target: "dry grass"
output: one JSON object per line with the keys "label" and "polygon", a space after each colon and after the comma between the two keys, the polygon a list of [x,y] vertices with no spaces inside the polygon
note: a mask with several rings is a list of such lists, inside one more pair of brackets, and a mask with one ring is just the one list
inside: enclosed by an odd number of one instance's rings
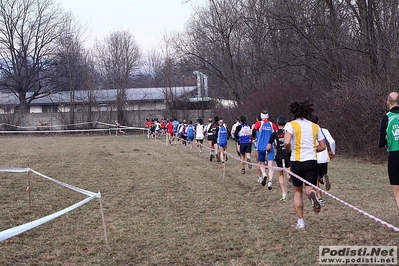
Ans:
{"label": "dry grass", "polygon": [[[180,146],[165,146],[163,141],[149,140],[141,134],[115,137],[79,135],[75,136],[4,136],[0,138],[2,153],[0,167],[30,167],[46,175],[66,183],[94,192],[101,191],[110,249],[105,246],[99,203],[97,199],[71,212],[34,229],[0,243],[0,265],[272,265],[317,265],[318,245],[398,245],[399,234],[371,220],[330,198],[325,197],[326,205],[319,214],[313,213],[309,202],[305,201],[305,220],[309,228],[299,231],[294,228],[296,217],[293,207],[292,188],[289,188],[288,202],[279,202],[280,190],[277,185],[270,191],[256,183],[256,169],[247,170],[247,174],[241,176],[239,163],[231,159],[227,162],[225,179],[222,177],[223,169],[219,163],[209,162],[206,152],[200,155],[197,150],[184,149]],[[329,170],[332,181],[331,193],[348,202],[398,227],[398,211],[394,203],[392,191],[388,183],[386,166],[368,164],[352,159],[338,157],[330,166]],[[27,174],[0,173],[1,231],[6,229],[45,216],[82,200],[84,196],[59,186],[31,173],[33,206],[30,210],[26,191]]]}

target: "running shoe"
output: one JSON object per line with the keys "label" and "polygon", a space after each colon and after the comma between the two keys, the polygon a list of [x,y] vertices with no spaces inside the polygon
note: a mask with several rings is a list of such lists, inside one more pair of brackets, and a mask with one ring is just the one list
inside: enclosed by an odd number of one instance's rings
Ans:
{"label": "running shoe", "polygon": [[286,195],[283,195],[280,199],[280,201],[282,201],[286,200]]}
{"label": "running shoe", "polygon": [[257,183],[261,184],[262,180],[263,182],[263,177],[258,177]]}
{"label": "running shoe", "polygon": [[330,190],[331,186],[331,184],[328,176],[327,173],[324,177],[324,179],[325,187],[327,191]]}
{"label": "running shoe", "polygon": [[303,224],[297,223],[296,228],[297,229],[305,229],[306,228],[305,224]]}
{"label": "running shoe", "polygon": [[245,169],[242,169],[241,172],[241,174],[245,174]]}
{"label": "running shoe", "polygon": [[262,179],[261,184],[263,186],[267,185],[266,184],[267,179],[267,175],[265,174]]}
{"label": "running shoe", "polygon": [[250,170],[252,167],[252,165],[250,163],[250,159],[247,159],[247,162],[249,162],[248,167]]}
{"label": "running shoe", "polygon": [[309,197],[312,203],[312,206],[315,213],[319,213],[321,209],[321,206],[319,201],[317,197],[315,192],[313,191],[311,191]]}
{"label": "running shoe", "polygon": [[324,207],[325,205],[324,201],[321,199],[319,199],[320,207]]}
{"label": "running shoe", "polygon": [[272,185],[273,183],[274,182],[270,181],[268,183],[268,189],[271,190],[272,189]]}

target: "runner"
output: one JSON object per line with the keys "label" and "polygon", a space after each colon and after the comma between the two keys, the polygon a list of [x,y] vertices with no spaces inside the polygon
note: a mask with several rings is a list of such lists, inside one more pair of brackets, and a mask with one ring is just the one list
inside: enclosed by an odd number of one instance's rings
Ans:
{"label": "runner", "polygon": [[[286,116],[279,116],[277,119],[278,131],[272,133],[267,148],[267,152],[270,152],[271,147],[275,146],[276,154],[275,159],[277,166],[283,168],[290,169],[290,154],[286,152],[284,145],[284,140],[285,132],[284,127],[287,122]],[[282,196],[280,200],[285,201],[287,195],[284,174],[284,170],[279,170],[279,181],[280,187],[282,191]]]}
{"label": "runner", "polygon": [[151,134],[151,120],[150,122],[148,118],[146,118],[145,126],[148,130],[147,131],[147,138],[149,138]]}
{"label": "runner", "polygon": [[236,150],[238,157],[240,157],[239,140],[240,139],[235,138],[235,134],[236,128],[239,124],[240,126],[240,118],[238,117],[237,116],[236,121],[233,125],[231,130],[231,134],[232,138],[235,142],[236,146]]}
{"label": "runner", "polygon": [[218,122],[219,126],[217,130],[217,139],[218,151],[219,157],[223,165],[227,160],[227,155],[226,153],[228,141],[230,134],[230,133],[227,126],[224,123],[222,119],[221,118]]}
{"label": "runner", "polygon": [[[252,147],[251,138],[251,127],[246,123],[247,121],[245,116],[240,116],[240,124],[236,128],[235,134],[235,138],[239,140],[240,146],[240,154],[242,170],[241,169],[241,174],[245,174],[245,158],[247,162],[251,162],[251,151]],[[248,163],[248,168],[251,169],[253,165],[249,164]]]}
{"label": "runner", "polygon": [[186,120],[183,120],[179,129],[179,136],[182,140],[182,145],[183,143],[185,149],[187,146],[187,128],[188,124],[187,124]]}
{"label": "runner", "polygon": [[219,147],[218,149],[217,140],[218,136],[217,135],[217,131],[219,127],[219,118],[220,117],[216,116],[214,118],[213,124],[211,125],[211,129],[213,133],[212,134],[212,146],[214,153],[215,151],[215,155],[218,163],[219,161],[220,163],[220,157],[218,151]]}
{"label": "runner", "polygon": [[197,147],[199,147],[199,152],[202,153],[203,147],[204,133],[204,129],[203,120],[200,118],[197,119],[196,131],[196,135]]}
{"label": "runner", "polygon": [[116,127],[117,127],[116,131],[116,135],[114,136],[118,136],[118,134],[119,132],[125,134],[125,131],[122,130],[121,127],[120,123],[116,120],[115,121]]}
{"label": "runner", "polygon": [[399,131],[399,94],[396,92],[391,92],[388,96],[386,103],[387,107],[389,108],[389,112],[381,119],[380,125],[378,146],[382,148],[387,145],[389,154],[388,161],[388,175],[391,186],[393,190],[394,196],[398,209],[399,209],[399,146],[399,137],[398,139]]}
{"label": "runner", "polygon": [[195,128],[194,128],[192,120],[190,120],[188,125],[187,126],[186,130],[187,136],[187,143],[189,144],[190,150],[193,148],[193,142],[195,135]]}
{"label": "runner", "polygon": [[272,145],[267,155],[266,150],[272,133],[277,131],[278,127],[273,123],[269,121],[269,115],[267,110],[263,110],[260,114],[262,121],[255,123],[254,128],[253,137],[258,130],[258,137],[257,141],[258,149],[258,161],[260,165],[260,170],[262,174],[263,179],[261,183],[264,187],[266,184],[267,176],[265,168],[266,162],[267,160],[268,171],[269,175],[268,188],[271,191],[273,182],[272,180],[274,171],[272,167],[273,167],[274,155],[274,148]]}
{"label": "runner", "polygon": [[[318,173],[317,186],[320,187],[320,184],[325,185],[325,189],[328,190],[331,188],[331,184],[329,176],[327,175],[328,171],[328,162],[335,157],[335,153],[336,147],[335,141],[328,130],[324,128],[321,128],[321,131],[326,141],[327,149],[323,151],[317,153],[318,167]],[[317,190],[317,194],[321,207],[326,206],[323,200],[321,191]],[[319,125],[319,120],[317,116],[313,116],[311,119],[312,122]]]}
{"label": "runner", "polygon": [[175,117],[172,123],[173,125],[173,131],[172,144],[175,145],[177,141],[179,132],[179,129],[180,123]]}
{"label": "runner", "polygon": [[252,139],[253,145],[254,154],[258,166],[257,167],[258,179],[257,181],[260,185],[263,180],[262,173],[260,169],[258,158],[258,148],[257,144],[259,135],[259,131],[254,131],[254,127],[257,121],[262,121],[260,114],[258,116],[255,123],[252,125],[251,130]]}
{"label": "runner", "polygon": [[208,123],[205,127],[204,132],[205,133],[207,138],[208,144],[210,151],[210,160],[212,163],[213,158],[215,158],[215,154],[213,142],[213,129],[212,131],[213,119],[211,118],[208,119]]}
{"label": "runner", "polygon": [[173,121],[172,123],[171,119],[169,119],[167,120],[166,129],[168,142],[171,146],[172,144],[172,139],[174,135],[174,130]]}
{"label": "runner", "polygon": [[[309,119],[314,111],[313,106],[309,101],[301,101],[303,102],[294,101],[289,104],[290,111],[294,116],[294,120],[285,125],[285,131],[284,146],[287,152],[291,152],[291,172],[292,172],[315,186],[317,185],[317,153],[326,149],[324,138],[318,125],[312,123]],[[298,220],[296,227],[298,229],[305,229],[305,223],[303,217],[303,200],[302,196],[303,190],[303,181],[292,175],[292,182],[294,186],[294,204]],[[311,201],[313,206],[313,210],[317,213],[320,212],[321,207],[315,191],[312,187],[305,183],[305,190],[306,194]]]}

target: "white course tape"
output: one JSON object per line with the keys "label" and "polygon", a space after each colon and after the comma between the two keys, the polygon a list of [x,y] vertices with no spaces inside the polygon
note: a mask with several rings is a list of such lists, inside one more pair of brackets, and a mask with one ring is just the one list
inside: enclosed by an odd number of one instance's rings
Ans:
{"label": "white course tape", "polygon": [[97,193],[92,192],[85,190],[76,187],[62,182],[49,177],[38,172],[34,170],[29,168],[32,172],[47,179],[60,185],[68,188],[75,191],[85,195],[90,196],[97,195]]}
{"label": "white course tape", "polygon": [[[63,125],[60,126],[66,127],[84,125],[92,124],[97,125],[95,124],[106,126],[109,128],[91,129],[69,129],[71,130],[65,129],[50,129],[56,126],[33,126],[25,127],[2,123],[0,126],[3,125],[20,129],[19,131],[13,130],[8,130],[0,131],[0,134],[14,134],[23,133],[27,134],[44,133],[62,133],[85,132],[99,132],[113,130],[118,130],[115,124],[104,123],[96,121],[94,122],[79,123]],[[122,126],[121,124],[121,128],[125,129],[134,130],[149,130],[146,128],[136,127]],[[39,128],[41,130],[35,130]],[[44,129],[49,129],[47,130],[43,130]]]}
{"label": "white course tape", "polygon": [[4,172],[19,173],[28,172],[31,170],[28,168],[0,168],[0,172]]}
{"label": "white course tape", "polygon": [[19,131],[0,131],[0,134],[16,134],[23,133],[27,134],[44,133],[59,133],[84,132],[96,132],[107,131],[110,129],[77,129],[73,130],[33,130],[29,131],[25,130]]}
{"label": "white course tape", "polygon": [[99,196],[95,194],[91,196],[82,201],[62,210],[34,221],[29,222],[25,224],[5,230],[1,232],[0,233],[0,241],[2,241],[22,233],[26,231],[36,227],[42,224],[52,220],[66,213],[75,209]]}
{"label": "white course tape", "polygon": [[[45,128],[49,128],[54,127],[50,125],[46,125],[40,126],[41,125],[35,126],[20,126],[4,123],[3,122],[0,126],[4,126],[3,125],[16,128],[23,129],[28,129]],[[64,126],[71,126],[82,125],[95,124],[98,122],[96,121],[94,122],[89,122],[79,123],[63,125]]]}
{"label": "white course tape", "polygon": [[36,227],[40,225],[56,218],[62,215],[79,207],[95,198],[101,198],[100,192],[96,193],[85,190],[62,182],[49,177],[38,172],[30,168],[0,168],[0,172],[4,172],[21,173],[30,171],[40,176],[58,184],[85,195],[90,196],[82,201],[73,205],[62,210],[52,214],[44,217],[13,228],[8,229],[0,232],[0,241],[2,241]]}

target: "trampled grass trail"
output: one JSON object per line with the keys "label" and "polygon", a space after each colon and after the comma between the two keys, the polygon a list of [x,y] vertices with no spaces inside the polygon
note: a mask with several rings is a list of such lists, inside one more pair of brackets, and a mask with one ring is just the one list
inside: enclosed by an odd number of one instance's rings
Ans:
{"label": "trampled grass trail", "polygon": [[[29,167],[58,180],[94,192],[101,191],[110,250],[105,245],[99,202],[95,200],[73,211],[39,227],[0,243],[0,265],[7,265],[318,265],[319,245],[398,245],[399,234],[369,219],[328,197],[324,197],[326,205],[318,215],[313,212],[309,201],[305,200],[305,221],[308,229],[299,231],[295,229],[296,216],[293,208],[292,189],[288,183],[288,200],[280,202],[281,192],[277,182],[277,173],[274,174],[274,188],[270,190],[256,183],[257,177],[256,168],[246,169],[246,174],[240,174],[240,164],[231,157],[227,162],[223,179],[223,166],[215,161],[210,163],[207,150],[200,154],[196,146],[191,150],[180,145],[166,146],[163,138],[156,141],[145,136],[128,134],[117,137],[106,135],[50,136],[1,136],[2,156],[0,167]],[[386,165],[368,164],[352,158],[343,158],[339,156],[329,164],[329,173],[332,183],[330,193],[398,227],[398,214],[387,178]],[[0,175],[1,231],[50,214],[82,200],[83,196],[33,175],[31,189],[33,205],[29,208],[26,190],[27,175],[6,173]],[[233,143],[229,143],[228,151],[234,153]]]}

